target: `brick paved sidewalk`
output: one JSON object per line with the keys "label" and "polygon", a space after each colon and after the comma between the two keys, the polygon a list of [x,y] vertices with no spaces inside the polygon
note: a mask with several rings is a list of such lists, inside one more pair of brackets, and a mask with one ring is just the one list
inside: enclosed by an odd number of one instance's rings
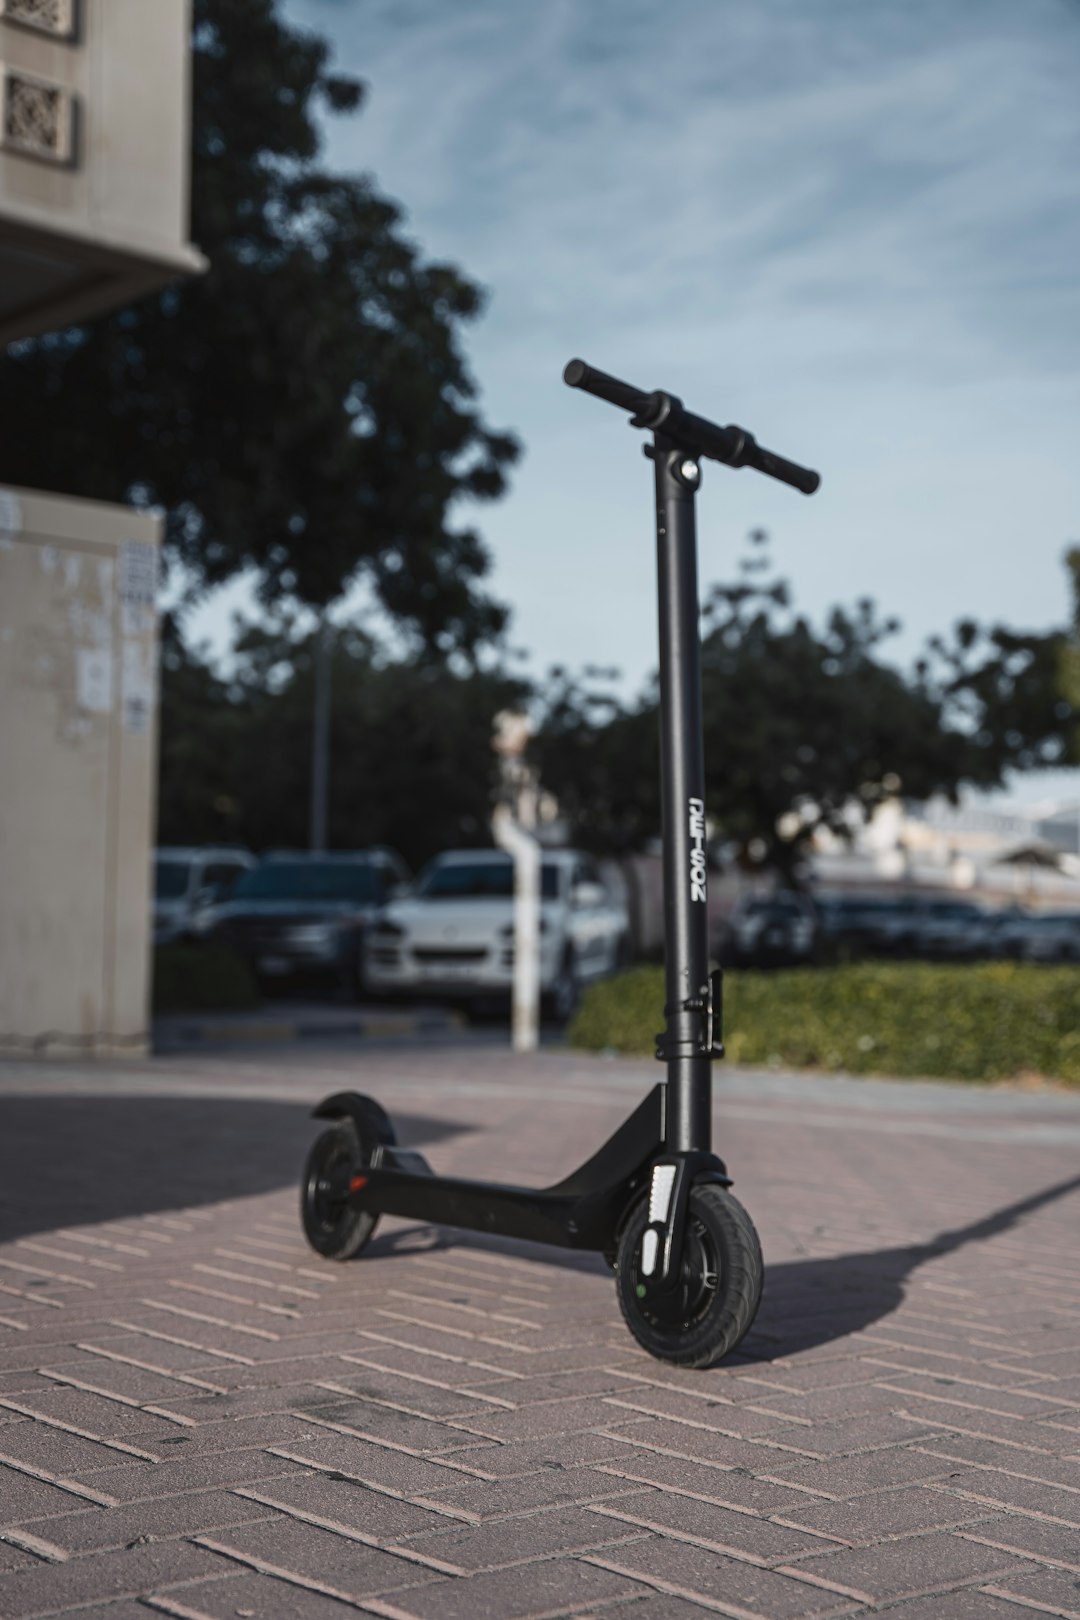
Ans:
{"label": "brick paved sidewalk", "polygon": [[782,1620],[887,1612],[898,1620],[1000,1620],[1080,1613],[1080,1097],[728,1074],[719,1087],[717,1139],[762,1234],[768,1272],[763,1312],[737,1359],[711,1374],[682,1373],[640,1355],[620,1324],[611,1276],[595,1261],[387,1221],[364,1259],[342,1267],[318,1260],[300,1239],[295,1190],[315,1097],[346,1084],[375,1091],[439,1169],[542,1183],[556,1178],[600,1142],[655,1077],[650,1067],[547,1054],[527,1062],[459,1048],[447,1053],[295,1054],[155,1063],[120,1071],[0,1067],[0,1315],[0,1616],[311,1618],[371,1614],[399,1620],[539,1620],[543,1616],[685,1620],[708,1613]]}

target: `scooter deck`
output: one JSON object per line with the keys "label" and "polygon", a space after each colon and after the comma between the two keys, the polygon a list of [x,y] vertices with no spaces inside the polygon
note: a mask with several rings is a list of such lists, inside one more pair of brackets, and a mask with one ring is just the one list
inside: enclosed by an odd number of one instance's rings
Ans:
{"label": "scooter deck", "polygon": [[613,1249],[619,1223],[635,1190],[646,1188],[651,1164],[664,1148],[666,1085],[657,1084],[619,1128],[592,1157],[562,1181],[548,1188],[534,1189],[436,1175],[419,1154],[387,1144],[376,1147],[370,1163],[352,1177],[349,1203],[367,1213],[393,1215],[584,1250],[603,1251]]}

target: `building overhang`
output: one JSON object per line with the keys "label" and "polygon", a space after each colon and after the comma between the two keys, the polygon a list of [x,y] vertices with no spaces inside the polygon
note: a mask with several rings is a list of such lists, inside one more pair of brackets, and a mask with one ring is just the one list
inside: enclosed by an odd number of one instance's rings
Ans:
{"label": "building overhang", "polygon": [[205,272],[209,261],[191,246],[132,249],[130,245],[109,240],[100,233],[84,236],[70,228],[60,230],[50,221],[0,217],[0,347],[73,325],[109,310],[125,306],[176,280]]}

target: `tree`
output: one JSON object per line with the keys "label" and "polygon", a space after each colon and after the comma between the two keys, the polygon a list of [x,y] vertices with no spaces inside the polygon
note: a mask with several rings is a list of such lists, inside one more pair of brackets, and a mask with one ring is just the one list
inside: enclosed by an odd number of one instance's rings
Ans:
{"label": "tree", "polygon": [[[880,649],[899,626],[864,599],[852,609],[835,608],[821,630],[792,609],[788,584],[770,577],[762,532],[751,535],[754,550],[734,583],[713,587],[703,613],[702,681],[708,811],[743,866],[773,869],[789,882],[796,881],[814,833],[822,827],[847,835],[854,815],[868,816],[889,796],[922,801],[937,793],[955,798],[961,786],[999,786],[1007,770],[1062,763],[1070,746],[1072,712],[1060,689],[1062,633],[1027,634],[963,622],[947,637],[935,638],[910,675],[884,662]],[[557,670],[545,689],[535,751],[543,779],[584,841],[619,854],[634,850],[660,830],[656,686],[627,706],[592,681],[578,682]]]}
{"label": "tree", "polygon": [[[455,672],[424,658],[389,660],[363,631],[348,627],[333,632],[331,659],[335,700],[331,724],[333,763],[329,784],[328,847],[345,849],[392,845],[414,866],[446,846],[487,844],[497,765],[491,745],[494,716],[501,709],[522,703],[524,685],[502,670],[473,667]],[[257,851],[306,845],[310,720],[318,632],[300,630],[294,617],[287,616],[244,628],[237,641],[235,670],[226,681],[172,633],[166,638],[161,721],[160,841],[164,842],[238,842]]]}
{"label": "tree", "polygon": [[476,531],[450,522],[457,502],[498,497],[519,447],[513,437],[485,426],[461,348],[461,329],[483,309],[481,291],[451,265],[425,261],[402,231],[402,212],[367,179],[330,174],[320,166],[317,113],[352,113],[362,100],[362,85],[330,71],[327,44],[282,22],[275,0],[194,0],[192,235],[211,260],[210,272],[97,321],[19,346],[0,363],[0,478],[64,489],[82,496],[160,504],[167,509],[167,553],[198,590],[254,567],[265,603],[291,597],[321,607],[362,575],[428,654],[475,646],[500,632],[506,611],[481,590],[488,555]]}

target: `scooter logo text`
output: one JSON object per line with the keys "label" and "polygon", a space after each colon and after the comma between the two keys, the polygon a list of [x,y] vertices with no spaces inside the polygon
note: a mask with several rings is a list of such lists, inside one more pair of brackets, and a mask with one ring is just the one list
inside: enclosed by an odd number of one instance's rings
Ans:
{"label": "scooter logo text", "polygon": [[706,833],[704,807],[704,802],[697,798],[689,798],[690,869],[690,884],[691,900],[703,903],[707,901],[706,886],[706,864],[705,843]]}

